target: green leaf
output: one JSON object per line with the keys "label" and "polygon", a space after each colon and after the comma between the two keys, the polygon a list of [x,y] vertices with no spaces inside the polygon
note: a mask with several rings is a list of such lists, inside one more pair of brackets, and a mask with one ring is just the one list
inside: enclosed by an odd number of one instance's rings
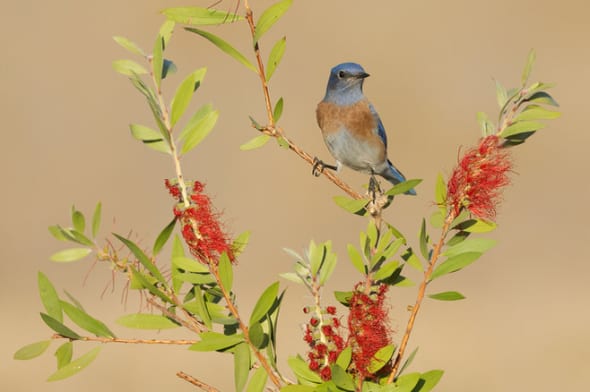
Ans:
{"label": "green leaf", "polygon": [[203,37],[208,40],[216,46],[221,50],[254,72],[258,72],[256,67],[242,54],[227,42],[215,35],[205,31],[199,29],[193,28],[185,28],[186,30],[199,35]]}
{"label": "green leaf", "polygon": [[304,361],[301,357],[298,356],[294,357],[288,357],[288,364],[291,369],[299,380],[316,383],[322,383],[321,379],[319,375],[310,369],[306,361]]}
{"label": "green leaf", "polygon": [[115,336],[104,323],[92,317],[82,310],[71,304],[65,301],[61,301],[61,305],[64,311],[73,322],[81,328],[97,336],[102,337],[114,338]]}
{"label": "green leaf", "polygon": [[252,139],[245,143],[240,146],[240,150],[245,151],[252,150],[261,147],[267,143],[270,138],[270,136],[266,134],[261,134]]}
{"label": "green leaf", "polygon": [[147,276],[141,273],[132,266],[129,267],[132,274],[131,279],[131,288],[136,289],[141,289],[146,288],[151,293],[159,297],[165,302],[172,303],[173,301],[166,295],[155,286],[152,282],[153,280],[155,283],[155,278],[151,276]]}
{"label": "green leaf", "polygon": [[172,20],[166,20],[161,26],[159,30],[159,34],[162,38],[163,49],[167,49],[166,48],[171,37],[176,23]]}
{"label": "green leaf", "polygon": [[508,95],[506,90],[499,81],[495,80],[497,101],[500,108],[504,106],[508,99]]}
{"label": "green leaf", "polygon": [[251,234],[250,231],[246,231],[237,236],[232,243],[232,249],[234,250],[234,254],[238,255],[241,254],[247,245]]}
{"label": "green leaf", "polygon": [[461,293],[454,291],[445,291],[447,292],[442,292],[428,295],[428,297],[436,300],[447,301],[453,301],[465,299],[465,295],[464,297]]}
{"label": "green leaf", "polygon": [[[279,64],[284,54],[286,46],[286,37],[283,37],[277,41],[271,50],[267,63],[266,76],[266,80],[269,81],[274,73]],[[275,122],[278,121],[275,117]]]}
{"label": "green leaf", "polygon": [[435,189],[435,201],[442,215],[446,218],[447,210],[446,206],[447,194],[447,187],[444,180],[443,175],[440,173],[438,173]]}
{"label": "green leaf", "polygon": [[264,332],[263,328],[261,324],[257,322],[250,324],[249,331],[249,337],[252,344],[258,349],[263,349],[267,345],[269,341],[269,337]]}
{"label": "green leaf", "polygon": [[275,123],[278,122],[282,114],[283,110],[283,106],[284,102],[282,97],[281,96],[275,105],[273,112],[273,119]]}
{"label": "green leaf", "polygon": [[51,340],[45,340],[26,345],[21,348],[14,353],[13,359],[18,360],[29,360],[37,357],[43,354],[51,344]]}
{"label": "green leaf", "polygon": [[391,390],[397,392],[412,392],[417,385],[420,379],[421,373],[410,373],[399,377],[395,382],[396,389]]}
{"label": "green leaf", "polygon": [[351,363],[352,355],[352,350],[350,346],[346,346],[340,353],[337,358],[336,360],[336,364],[341,367],[341,368],[346,370],[350,364]]}
{"label": "green leaf", "polygon": [[56,290],[53,285],[47,277],[42,272],[38,272],[38,286],[41,299],[42,302],[47,314],[59,322],[63,324],[63,316],[61,304]]}
{"label": "green leaf", "polygon": [[57,262],[70,262],[77,261],[85,257],[91,253],[93,249],[87,248],[69,248],[55,253],[51,255],[50,260]]}
{"label": "green leaf", "polygon": [[220,282],[223,287],[227,292],[231,292],[233,285],[233,271],[231,262],[229,258],[225,252],[220,256],[218,265],[218,269],[219,277],[221,282]]}
{"label": "green leaf", "polygon": [[176,218],[173,218],[169,224],[162,230],[156,239],[153,248],[153,254],[156,255],[158,254],[169,239],[175,227],[176,223]]}
{"label": "green leaf", "polygon": [[139,313],[120,316],[116,321],[117,324],[129,328],[151,330],[159,330],[166,329],[177,328],[181,326],[163,315]]}
{"label": "green leaf", "polygon": [[413,361],[418,351],[419,347],[416,347],[408,357],[400,369],[398,375],[404,374],[403,373],[407,367],[411,366],[410,365]]}
{"label": "green leaf", "polygon": [[408,248],[408,249],[404,255],[402,256],[408,265],[420,272],[424,271],[424,268],[421,261],[417,255],[414,252],[412,248]]}
{"label": "green leaf", "polygon": [[350,299],[352,298],[353,292],[351,291],[345,291],[347,292],[341,291],[334,291],[334,295],[336,299],[337,300],[342,304],[346,306],[349,306]]}
{"label": "green leaf", "polygon": [[263,367],[259,367],[253,374],[246,390],[248,392],[263,392],[267,381],[268,375],[266,371]]}
{"label": "green leaf", "polygon": [[417,385],[420,389],[415,392],[428,392],[432,390],[438,383],[445,371],[439,370],[432,370],[421,374],[420,379]]}
{"label": "green leaf", "polygon": [[555,119],[561,116],[561,112],[552,111],[544,108],[538,105],[531,104],[524,109],[514,120],[516,122],[520,121],[537,120],[544,120]]}
{"label": "green leaf", "polygon": [[278,294],[279,284],[278,280],[267,287],[258,299],[256,304],[253,309],[250,319],[249,324],[252,324],[260,321],[268,313],[275,302]]}
{"label": "green leaf", "polygon": [[170,118],[171,126],[174,126],[184,113],[192,98],[194,92],[200,84],[206,73],[207,68],[200,68],[187,76],[180,84],[171,103],[171,111]]}
{"label": "green leaf", "polygon": [[154,43],[153,51],[152,55],[151,62],[153,72],[153,76],[158,92],[160,89],[163,71],[163,61],[164,41],[162,36],[158,34],[158,35]]}
{"label": "green leaf", "polygon": [[53,330],[59,334],[63,336],[67,337],[71,339],[80,339],[80,335],[73,331],[69,328],[59,321],[48,315],[44,313],[40,313],[42,320]]}
{"label": "green leaf", "polygon": [[500,134],[501,137],[506,138],[519,134],[529,132],[536,131],[545,127],[545,124],[537,121],[519,121],[515,122],[504,129]]}
{"label": "green leaf", "polygon": [[333,199],[338,206],[351,213],[362,216],[366,214],[365,206],[368,204],[369,200],[365,199],[352,199],[348,197],[342,196],[334,196]]}
{"label": "green leaf", "polygon": [[141,264],[161,283],[166,287],[166,280],[158,269],[155,265],[141,249],[133,242],[126,238],[115,233],[112,234],[123,243],[134,255]]}
{"label": "green leaf", "polygon": [[358,251],[353,245],[349,244],[348,243],[347,247],[349,258],[350,259],[352,264],[361,274],[365,275],[367,274],[367,270],[361,255]]}
{"label": "green leaf", "polygon": [[451,257],[464,253],[469,252],[476,252],[483,253],[489,250],[496,244],[495,240],[483,238],[470,238],[472,239],[467,239],[458,244],[448,248],[442,253],[444,256]]}
{"label": "green leaf", "polygon": [[483,233],[492,231],[498,226],[492,221],[488,221],[480,219],[469,219],[469,220],[462,222],[458,225],[453,228],[471,233]]}
{"label": "green leaf", "polygon": [[72,223],[75,230],[81,233],[85,232],[85,218],[82,212],[79,211],[72,207]]}
{"label": "green leaf", "polygon": [[494,124],[490,121],[487,115],[483,112],[478,112],[477,115],[477,120],[481,130],[484,137],[487,136],[494,134],[496,132]]}
{"label": "green leaf", "polygon": [[347,373],[344,369],[337,364],[334,364],[331,368],[331,379],[334,383],[340,390],[349,391],[355,391],[355,384],[353,379],[351,375]]}
{"label": "green leaf", "polygon": [[99,231],[101,222],[101,215],[102,207],[101,202],[98,202],[96,206],[93,214],[92,223],[92,236],[94,239],[97,235]]}
{"label": "green leaf", "polygon": [[419,239],[420,249],[421,253],[424,258],[424,259],[429,260],[430,258],[430,250],[428,249],[428,245],[429,237],[426,231],[426,222],[424,218],[423,218],[421,227],[419,235]]}
{"label": "green leaf", "polygon": [[380,267],[375,273],[372,278],[376,281],[383,281],[389,279],[399,268],[399,262],[395,261],[394,262],[390,262],[382,265]]}
{"label": "green leaf", "polygon": [[172,264],[175,268],[184,270],[190,272],[203,274],[204,273],[209,273],[209,267],[191,258],[183,256],[173,256],[172,259]]}
{"label": "green leaf", "polygon": [[213,110],[211,105],[203,105],[195,114],[183,130],[180,137],[183,141],[183,145],[181,150],[181,154],[185,154],[200,144],[213,129],[219,117],[219,113],[217,110]]}
{"label": "green leaf", "polygon": [[139,124],[130,124],[130,128],[132,136],[137,140],[141,141],[149,147],[155,150],[169,154],[171,154],[171,150],[169,144],[165,141],[161,135],[161,133],[150,128]]}
{"label": "green leaf", "polygon": [[375,373],[389,362],[395,350],[395,347],[391,345],[387,345],[379,349],[374,355],[371,361],[367,367],[367,371],[370,373]]}
{"label": "green leaf", "polygon": [[538,91],[533,94],[529,97],[524,100],[526,102],[540,104],[545,104],[550,105],[555,107],[559,107],[559,105],[550,94],[544,91]]}
{"label": "green leaf", "polygon": [[332,274],[336,266],[337,262],[337,258],[335,254],[331,250],[331,244],[326,242],[325,249],[325,253],[323,257],[321,268],[319,271],[319,280],[318,282],[320,286],[323,286],[328,280]]}
{"label": "green leaf", "polygon": [[534,49],[531,49],[528,55],[526,64],[521,78],[521,82],[523,87],[527,84],[534,62],[535,62],[536,54]]}
{"label": "green leaf", "polygon": [[477,260],[482,254],[481,252],[466,252],[449,258],[435,268],[430,278],[432,280],[449,273],[457,271],[463,268]]}
{"label": "green leaf", "polygon": [[275,24],[288,9],[292,5],[292,0],[283,0],[266,9],[261,15],[256,24],[255,33],[253,40],[256,44],[260,38]]}
{"label": "green leaf", "polygon": [[293,272],[286,272],[288,273],[283,273],[279,274],[279,276],[292,282],[299,284],[304,284],[304,280],[297,274]]}
{"label": "green leaf", "polygon": [[202,340],[190,346],[188,350],[199,351],[214,351],[226,349],[228,348],[244,342],[244,339],[242,335],[226,335],[216,332],[207,331],[200,334]]}
{"label": "green leaf", "polygon": [[47,381],[55,381],[64,379],[74,375],[89,365],[96,357],[102,347],[98,346],[100,347],[96,347],[77,359],[71,362],[59,369],[48,378]]}
{"label": "green leaf", "polygon": [[[69,293],[68,291],[64,290],[64,292],[70,301],[79,309],[84,311],[84,309],[80,302]],[[61,302],[60,305],[61,307]]]}
{"label": "green leaf", "polygon": [[64,230],[58,225],[48,226],[48,230],[52,236],[56,239],[60,241],[70,241],[71,236],[64,232]]}
{"label": "green leaf", "polygon": [[419,184],[422,182],[422,179],[411,179],[402,182],[395,185],[387,191],[386,190],[385,195],[392,196],[405,193],[413,189]]}
{"label": "green leaf", "polygon": [[122,47],[132,53],[145,57],[145,54],[143,50],[137,45],[131,41],[124,37],[120,36],[114,36],[113,39]]}
{"label": "green leaf", "polygon": [[440,210],[437,210],[432,213],[429,220],[432,227],[440,229],[444,226],[445,216],[444,218]]}
{"label": "green leaf", "polygon": [[190,7],[176,7],[172,8],[163,9],[162,13],[169,19],[182,24],[197,25],[216,25],[243,20],[243,17],[236,14],[213,9],[212,8]]}
{"label": "green leaf", "polygon": [[55,354],[57,361],[57,368],[59,369],[65,366],[70,363],[73,355],[73,342],[66,342],[58,347]]}
{"label": "green leaf", "polygon": [[288,384],[280,389],[280,392],[315,392],[316,390],[316,386],[305,385],[295,384]]}
{"label": "green leaf", "polygon": [[131,60],[122,59],[120,60],[116,60],[112,62],[112,66],[115,71],[121,74],[128,76],[147,74],[148,72],[144,67],[137,63]]}
{"label": "green leaf", "polygon": [[247,343],[239,343],[234,349],[234,383],[236,392],[241,392],[244,388],[248,380],[248,377],[251,366],[251,362],[250,349]]}

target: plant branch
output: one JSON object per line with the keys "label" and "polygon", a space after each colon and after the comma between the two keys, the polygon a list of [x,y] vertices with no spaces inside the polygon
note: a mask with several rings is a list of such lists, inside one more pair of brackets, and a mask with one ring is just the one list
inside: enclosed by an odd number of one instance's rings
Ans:
{"label": "plant branch", "polygon": [[265,370],[274,384],[279,388],[281,387],[281,382],[272,368],[267,359],[252,342],[250,339],[248,326],[243,322],[241,317],[231,298],[231,295],[222,283],[217,266],[211,263],[211,271],[215,278],[222,293],[228,309],[238,322],[239,327],[242,331],[246,342],[250,347],[261,365]]}
{"label": "plant branch", "polygon": [[149,344],[172,345],[190,345],[194,344],[198,342],[197,340],[182,340],[160,339],[138,339],[116,338],[102,337],[84,336],[77,339],[73,339],[56,333],[57,334],[52,335],[51,339],[63,339],[85,341],[91,341],[103,343],[113,343],[136,344]]}
{"label": "plant branch", "polygon": [[[292,141],[286,137],[284,131],[274,123],[274,118],[272,104],[268,86],[268,81],[266,80],[264,64],[261,56],[258,42],[254,42],[254,50],[258,68],[258,74],[261,82],[265,103],[268,125],[260,130],[266,134],[273,137],[282,139],[292,151],[311,165],[314,165],[314,158],[299,147]],[[338,177],[329,171],[322,171],[321,173],[332,182],[350,196],[355,199],[361,199],[364,198]],[[244,5],[246,10],[246,17],[253,40],[255,35],[255,25],[252,11],[247,0]]]}
{"label": "plant branch", "polygon": [[171,312],[164,305],[159,303],[152,297],[147,297],[147,302],[160,310],[165,316],[170,318],[174,320],[188,329],[198,334],[204,331],[205,329],[202,323],[197,320],[195,320],[193,316],[184,309],[183,304],[179,300],[174,293],[171,293],[171,298],[176,306],[184,313],[188,320],[186,320]]}
{"label": "plant branch", "polygon": [[440,238],[433,250],[427,270],[424,273],[423,279],[420,285],[415,303],[412,309],[398,352],[393,364],[391,372],[386,383],[391,383],[395,378],[397,373],[411,334],[414,324],[416,318],[425,294],[426,288],[428,284],[436,263],[441,253],[445,238],[449,231],[451,223],[455,218],[454,212],[450,211],[446,218],[442,229]]}
{"label": "plant branch", "polygon": [[220,392],[219,390],[214,387],[203,382],[181,371],[175,374],[180,378],[188,382],[201,389],[202,390],[210,392]]}

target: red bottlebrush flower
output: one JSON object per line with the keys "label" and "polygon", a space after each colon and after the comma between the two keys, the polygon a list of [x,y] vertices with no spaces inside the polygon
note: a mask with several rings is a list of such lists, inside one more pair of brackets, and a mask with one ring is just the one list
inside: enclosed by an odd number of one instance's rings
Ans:
{"label": "red bottlebrush flower", "polygon": [[304,337],[304,341],[309,345],[310,349],[307,356],[309,360],[309,368],[313,371],[319,374],[324,381],[331,379],[331,374],[330,365],[333,364],[344,347],[344,340],[339,334],[338,326],[332,324],[333,317],[324,318],[324,314],[335,314],[336,307],[329,307],[325,309],[305,307],[303,313],[308,313],[314,310],[315,316],[311,317],[305,329]]}
{"label": "red bottlebrush flower", "polygon": [[[231,242],[222,229],[219,219],[219,214],[213,210],[209,197],[203,193],[204,187],[202,183],[195,181],[192,186],[192,190],[188,189],[189,193],[189,206],[185,207],[182,203],[175,206],[173,211],[176,217],[180,220],[182,234],[192,254],[203,263],[216,262],[221,254],[225,252],[233,263],[235,257]],[[182,196],[178,185],[166,179],[165,183],[171,195],[181,202]]]}
{"label": "red bottlebrush flower", "polygon": [[[375,375],[369,372],[368,367],[377,351],[391,343],[390,336],[390,330],[387,324],[388,317],[388,312],[385,308],[385,297],[388,287],[385,283],[374,288],[370,295],[358,290],[364,286],[360,282],[355,289],[349,303],[350,311],[348,319],[349,336],[348,343],[352,349],[352,363],[355,371],[361,379],[371,378]],[[386,371],[390,368],[390,364],[383,367],[381,371]]]}
{"label": "red bottlebrush flower", "polygon": [[331,379],[331,368],[328,366],[324,366],[320,372],[320,375],[323,381],[327,381]]}
{"label": "red bottlebrush flower", "polygon": [[455,216],[459,214],[462,208],[466,208],[475,216],[486,219],[494,219],[496,215],[496,208],[500,200],[502,188],[510,183],[507,173],[512,167],[509,151],[502,147],[500,138],[494,134],[482,139],[478,146],[467,151],[456,166],[447,185],[447,205],[452,208]]}

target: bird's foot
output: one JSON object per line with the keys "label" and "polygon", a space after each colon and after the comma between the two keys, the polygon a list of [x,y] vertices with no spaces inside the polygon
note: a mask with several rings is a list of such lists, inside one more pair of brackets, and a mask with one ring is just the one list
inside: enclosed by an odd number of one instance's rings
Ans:
{"label": "bird's foot", "polygon": [[378,181],[373,174],[371,174],[369,182],[368,191],[373,201],[374,204],[376,202],[377,196],[382,194],[383,193],[381,189],[380,185]]}
{"label": "bird's foot", "polygon": [[312,175],[316,176],[317,177],[321,175],[325,168],[327,168],[336,171],[338,170],[337,166],[324,163],[324,162],[316,157],[315,156],[313,161],[312,168]]}

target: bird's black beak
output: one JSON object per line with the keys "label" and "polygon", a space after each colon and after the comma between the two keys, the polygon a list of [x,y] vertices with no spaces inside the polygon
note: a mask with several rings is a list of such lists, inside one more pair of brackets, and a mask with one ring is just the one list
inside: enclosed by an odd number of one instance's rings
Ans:
{"label": "bird's black beak", "polygon": [[361,72],[363,73],[360,73],[354,76],[359,79],[363,79],[370,76],[371,75],[365,72]]}

